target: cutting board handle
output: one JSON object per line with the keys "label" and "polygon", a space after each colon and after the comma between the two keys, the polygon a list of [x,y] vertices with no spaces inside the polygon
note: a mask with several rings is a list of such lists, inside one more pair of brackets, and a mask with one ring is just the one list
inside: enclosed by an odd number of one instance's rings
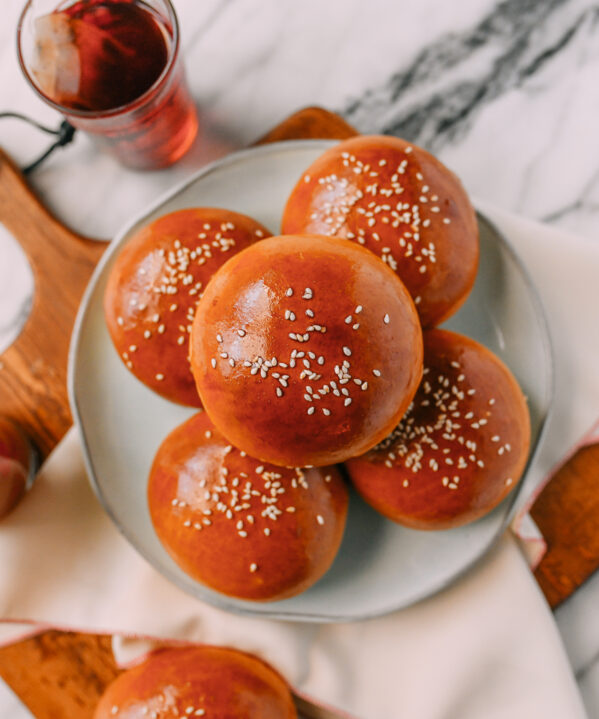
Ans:
{"label": "cutting board handle", "polygon": [[17,422],[34,441],[44,457],[55,446],[71,424],[66,391],[67,354],[72,327],[82,293],[106,245],[78,235],[63,226],[44,206],[31,189],[20,171],[6,153],[0,148],[0,221],[21,245],[32,267],[35,285],[31,312],[21,333],[16,340],[0,357],[0,412]]}

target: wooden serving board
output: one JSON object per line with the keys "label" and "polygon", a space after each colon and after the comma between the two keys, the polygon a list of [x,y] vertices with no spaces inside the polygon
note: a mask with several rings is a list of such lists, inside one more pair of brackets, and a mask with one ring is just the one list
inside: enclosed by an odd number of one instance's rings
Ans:
{"label": "wooden serving board", "polygon": [[[43,456],[49,453],[71,425],[65,382],[69,340],[79,301],[91,274],[106,245],[77,235],[67,229],[43,207],[11,160],[0,149],[0,220],[21,243],[32,265],[36,286],[32,312],[22,333],[0,359],[0,413],[16,420],[35,441]],[[91,719],[98,699],[106,686],[118,673],[112,654],[109,637],[51,631],[0,650],[0,674],[38,719]],[[599,566],[599,444],[582,449],[558,472],[536,501],[532,515],[549,542],[549,551],[534,575],[553,607],[568,596]],[[320,108],[307,108],[291,116],[262,138],[257,144],[289,139],[318,138],[345,139],[357,132],[338,116]]]}

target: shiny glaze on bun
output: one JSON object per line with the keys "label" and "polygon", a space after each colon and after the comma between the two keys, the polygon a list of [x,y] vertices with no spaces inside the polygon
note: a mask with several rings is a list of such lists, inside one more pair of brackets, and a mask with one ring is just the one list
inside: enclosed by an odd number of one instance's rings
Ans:
{"label": "shiny glaze on bun", "polygon": [[120,252],[110,272],[104,303],[106,321],[113,343],[126,367],[141,381],[160,395],[177,403],[197,407],[201,405],[189,367],[188,353],[190,329],[197,303],[213,273],[232,255],[271,233],[248,216],[217,208],[195,208],[177,211],[161,217],[138,231]]}
{"label": "shiny glaze on bun", "polygon": [[398,274],[414,299],[423,326],[437,325],[454,313],[466,298],[473,285],[477,269],[479,249],[476,217],[466,193],[457,177],[428,152],[399,138],[380,136],[361,136],[344,141],[327,151],[306,170],[289,197],[282,219],[282,234],[311,233],[341,237],[359,243],[375,253]]}
{"label": "shiny glaze on bun", "polygon": [[530,441],[530,421],[525,399],[511,372],[491,351],[469,338],[444,330],[435,329],[424,332],[424,376],[412,405],[393,433],[368,454],[345,463],[349,476],[362,497],[385,516],[401,524],[418,529],[443,529],[461,525],[481,517],[499,504],[516,485],[526,465]]}
{"label": "shiny glaze on bun", "polygon": [[313,236],[287,236],[267,239],[236,255],[213,276],[198,307],[191,334],[191,366],[202,402],[215,425],[235,446],[260,459],[284,466],[319,466],[333,464],[361,454],[383,439],[399,421],[416,391],[422,372],[422,338],[417,314],[407,290],[397,276],[367,249],[338,239]]}
{"label": "shiny glaze on bun", "polygon": [[209,646],[199,646],[186,648],[164,649],[155,652],[141,664],[124,672],[111,683],[100,700],[93,719],[195,719],[199,717],[210,719],[298,719],[289,688],[284,680],[268,665],[256,657],[236,650]]}
{"label": "shiny glaze on bun", "polygon": [[164,440],[155,457],[149,477],[148,494],[150,514],[158,537],[178,565],[190,576],[217,591],[228,595],[251,600],[276,600],[295,595],[313,584],[327,571],[338,551],[345,526],[348,501],[347,489],[336,468],[284,469],[256,460],[235,448],[216,430],[205,412],[200,412],[176,429]]}

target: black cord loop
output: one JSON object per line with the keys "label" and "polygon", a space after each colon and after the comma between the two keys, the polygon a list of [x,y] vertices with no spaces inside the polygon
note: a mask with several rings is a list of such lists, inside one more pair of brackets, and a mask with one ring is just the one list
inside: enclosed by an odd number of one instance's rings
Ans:
{"label": "black cord loop", "polygon": [[53,135],[57,138],[53,144],[38,158],[22,169],[24,174],[29,174],[43,163],[57,148],[66,146],[72,142],[75,136],[76,130],[67,120],[63,120],[58,129],[53,129],[41,124],[29,117],[17,112],[8,111],[0,113],[0,119],[9,118],[21,120],[26,122],[43,132]]}

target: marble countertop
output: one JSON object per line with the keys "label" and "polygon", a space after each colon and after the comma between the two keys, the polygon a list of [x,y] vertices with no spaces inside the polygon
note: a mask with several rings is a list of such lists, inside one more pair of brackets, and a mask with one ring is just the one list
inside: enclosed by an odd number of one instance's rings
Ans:
{"label": "marble countertop", "polygon": [[[599,6],[591,0],[462,0],[458,3],[424,0],[417,3],[346,0],[305,0],[301,3],[272,0],[257,3],[246,0],[176,0],[190,85],[201,112],[202,131],[191,152],[172,169],[142,174],[124,170],[80,134],[72,146],[58,152],[30,178],[33,187],[58,216],[72,228],[89,236],[108,238],[132,215],[201,165],[255,139],[295,109],[316,104],[338,111],[361,132],[382,132],[399,135],[429,149],[458,174],[471,194],[503,208],[596,239],[599,225],[599,82]],[[599,715],[599,581],[597,574],[555,614],[591,718]],[[16,59],[14,29],[23,0],[4,0],[0,40],[0,110],[18,110],[55,126],[60,118],[37,98],[21,76]],[[0,231],[0,347],[4,347],[27,312],[31,294],[30,276],[10,238]],[[1,120],[0,143],[23,166],[48,146],[48,137],[14,120]],[[0,719],[27,716],[0,686]]]}

